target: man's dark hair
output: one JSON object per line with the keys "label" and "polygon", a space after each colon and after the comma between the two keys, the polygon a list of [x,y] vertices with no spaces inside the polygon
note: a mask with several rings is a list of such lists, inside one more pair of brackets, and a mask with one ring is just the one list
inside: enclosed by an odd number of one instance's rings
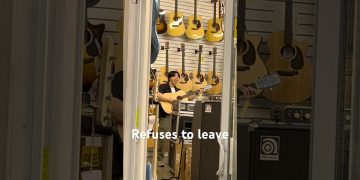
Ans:
{"label": "man's dark hair", "polygon": [[180,79],[180,75],[179,72],[175,71],[171,71],[167,73],[169,74],[167,75],[168,77],[169,80],[171,77],[175,77],[177,75]]}

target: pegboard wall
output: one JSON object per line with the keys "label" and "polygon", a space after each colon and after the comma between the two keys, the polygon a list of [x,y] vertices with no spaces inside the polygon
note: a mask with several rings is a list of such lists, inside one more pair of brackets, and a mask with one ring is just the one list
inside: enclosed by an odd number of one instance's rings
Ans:
{"label": "pegboard wall", "polygon": [[[267,39],[272,32],[284,30],[285,12],[285,4],[284,0],[247,0],[246,5],[246,25],[248,33],[254,35],[259,35],[263,38],[259,49],[259,53],[263,61],[267,60],[270,54],[267,45]],[[185,43],[185,65],[187,71],[193,70],[197,70],[198,64],[198,54],[193,53],[198,48],[199,44],[203,44],[203,52],[202,71],[206,72],[212,69],[213,56],[207,53],[217,46],[218,53],[216,57],[216,70],[221,74],[223,70],[223,63],[229,63],[227,60],[223,61],[223,42],[209,42],[204,39],[200,40],[194,40],[188,39],[185,35],[180,37],[172,37],[165,34],[158,34],[160,45],[164,46],[166,41],[169,41],[169,66],[170,70],[176,70],[181,68],[182,57],[182,53],[176,50],[181,47],[181,43]],[[309,48],[305,55],[307,60],[313,63],[315,51],[316,15],[316,0],[293,0],[293,31],[294,39],[301,41],[304,40],[309,42]],[[90,22],[95,24],[104,23],[106,27],[104,36],[109,35],[113,37],[117,50],[117,54],[122,48],[122,38],[119,34],[117,26],[119,20],[123,15],[123,0],[100,0],[100,2],[93,7],[88,9],[88,17]],[[261,96],[251,100],[251,104],[245,116],[253,117],[264,118],[269,118],[269,109],[276,104],[268,101]],[[213,17],[213,3],[209,0],[197,0],[197,14],[203,17],[202,24],[205,30],[207,29],[207,21]],[[194,13],[194,0],[178,0],[178,11],[184,13],[184,23],[186,27],[188,23],[188,17]],[[175,5],[175,0],[160,0],[160,8],[168,12],[174,11]],[[151,68],[159,69],[160,67],[165,66],[165,50],[160,50],[157,60],[151,66]],[[219,9],[215,12],[219,17]],[[118,62],[118,68],[123,62]],[[240,103],[238,109],[242,108]],[[216,7],[219,8],[219,2]]]}
{"label": "pegboard wall", "polygon": [[124,10],[123,7],[123,0],[101,0],[93,7],[89,7],[87,10],[87,17],[90,23],[94,24],[98,24],[102,23],[105,24],[105,32],[104,30],[103,38],[107,36],[111,36],[114,41],[114,54],[117,58],[115,61],[115,66],[116,70],[122,69],[123,61],[122,54],[122,50],[123,44],[122,46],[123,39],[121,35],[122,33],[122,23]]}

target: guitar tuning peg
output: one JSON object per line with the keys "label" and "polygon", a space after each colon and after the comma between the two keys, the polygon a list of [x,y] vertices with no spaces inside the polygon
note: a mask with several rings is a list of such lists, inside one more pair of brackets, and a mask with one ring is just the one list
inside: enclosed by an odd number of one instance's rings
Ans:
{"label": "guitar tuning peg", "polygon": [[164,50],[164,46],[161,46],[161,50]]}
{"label": "guitar tuning peg", "polygon": [[181,48],[177,48],[177,51],[180,52],[181,50]]}

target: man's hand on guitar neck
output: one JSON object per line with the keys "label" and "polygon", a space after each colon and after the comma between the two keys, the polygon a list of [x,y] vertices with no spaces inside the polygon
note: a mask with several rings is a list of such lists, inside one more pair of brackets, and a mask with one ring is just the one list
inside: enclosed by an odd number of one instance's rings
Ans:
{"label": "man's hand on guitar neck", "polygon": [[255,96],[256,94],[256,89],[253,88],[249,86],[243,85],[245,86],[242,86],[239,90],[242,92],[240,96],[239,94],[239,99],[247,99],[247,100]]}

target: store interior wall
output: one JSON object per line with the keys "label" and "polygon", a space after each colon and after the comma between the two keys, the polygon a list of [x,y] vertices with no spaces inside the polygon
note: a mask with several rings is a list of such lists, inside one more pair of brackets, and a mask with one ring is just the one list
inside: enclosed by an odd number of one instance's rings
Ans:
{"label": "store interior wall", "polygon": [[0,144],[3,144],[0,148],[0,179],[5,179],[6,155],[6,150],[7,146],[6,146],[8,119],[8,114],[9,92],[9,79],[10,71],[9,73],[10,59],[10,54],[11,28],[12,6],[12,0],[5,0],[0,3],[0,20],[2,23],[0,43],[0,85],[1,83],[0,90]]}

